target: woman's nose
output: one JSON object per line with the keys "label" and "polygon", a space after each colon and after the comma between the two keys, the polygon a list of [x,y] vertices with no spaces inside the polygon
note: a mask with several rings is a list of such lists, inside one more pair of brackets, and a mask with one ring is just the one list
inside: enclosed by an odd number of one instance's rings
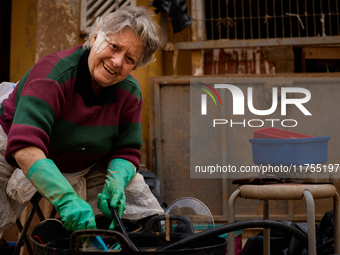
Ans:
{"label": "woman's nose", "polygon": [[111,60],[113,64],[113,66],[121,66],[123,62],[123,56],[124,58],[123,54],[117,53],[115,53],[113,57],[112,56]]}

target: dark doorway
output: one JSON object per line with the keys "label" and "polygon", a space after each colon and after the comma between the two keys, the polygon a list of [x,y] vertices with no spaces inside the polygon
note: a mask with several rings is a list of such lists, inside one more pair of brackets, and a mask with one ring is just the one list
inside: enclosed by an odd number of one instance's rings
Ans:
{"label": "dark doorway", "polygon": [[10,53],[10,35],[11,29],[11,5],[12,1],[10,0],[1,0],[0,3],[0,39],[1,37],[0,44],[0,82],[5,81],[9,81]]}

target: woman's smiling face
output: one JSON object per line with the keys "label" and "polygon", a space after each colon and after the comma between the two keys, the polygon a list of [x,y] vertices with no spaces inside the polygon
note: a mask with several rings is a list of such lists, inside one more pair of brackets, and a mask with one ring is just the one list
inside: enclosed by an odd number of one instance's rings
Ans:
{"label": "woman's smiling face", "polygon": [[[98,84],[102,87],[107,87],[115,84],[125,79],[137,65],[143,55],[145,48],[139,36],[138,36],[129,28],[125,28],[121,33],[115,34],[109,34],[107,35],[110,40],[109,45],[104,48],[101,52],[97,53],[92,49],[91,50],[88,60],[89,71],[94,82]],[[96,37],[94,37],[91,42],[91,49],[96,38]]]}

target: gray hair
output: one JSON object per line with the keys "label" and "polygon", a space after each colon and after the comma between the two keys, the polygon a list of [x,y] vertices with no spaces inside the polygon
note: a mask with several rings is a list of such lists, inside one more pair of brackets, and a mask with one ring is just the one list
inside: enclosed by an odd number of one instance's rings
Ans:
{"label": "gray hair", "polygon": [[84,50],[90,48],[90,43],[93,37],[97,36],[99,30],[103,30],[107,34],[116,34],[121,32],[124,28],[128,27],[132,29],[136,35],[140,37],[142,42],[145,47],[144,53],[136,67],[142,67],[155,60],[154,57],[154,53],[160,46],[161,41],[159,32],[159,27],[153,20],[150,11],[145,7],[139,7],[127,6],[116,11],[97,18],[95,22],[90,29],[90,31],[83,46]]}

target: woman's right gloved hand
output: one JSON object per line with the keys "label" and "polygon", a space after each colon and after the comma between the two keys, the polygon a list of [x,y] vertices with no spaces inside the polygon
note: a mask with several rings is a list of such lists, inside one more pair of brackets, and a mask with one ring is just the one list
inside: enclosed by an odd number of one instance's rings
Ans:
{"label": "woman's right gloved hand", "polygon": [[52,160],[48,159],[40,159],[33,164],[29,169],[26,176],[32,183],[42,196],[55,206],[56,210],[60,213],[63,222],[66,229],[70,231],[75,231],[85,229],[95,229],[96,227],[95,217],[92,208],[87,202],[80,198],[70,184],[62,174]]}

